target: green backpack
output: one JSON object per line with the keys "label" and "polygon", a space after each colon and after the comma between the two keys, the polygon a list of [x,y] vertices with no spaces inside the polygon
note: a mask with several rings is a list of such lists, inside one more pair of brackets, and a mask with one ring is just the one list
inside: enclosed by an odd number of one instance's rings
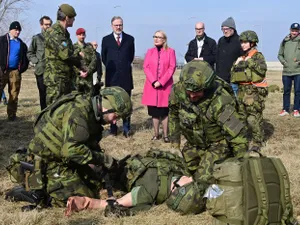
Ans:
{"label": "green backpack", "polygon": [[215,185],[210,186],[207,190],[206,195],[209,195],[209,189],[219,193],[213,197],[207,196],[207,203],[206,207],[209,212],[215,219],[213,225],[225,225],[230,224],[235,225],[295,225],[299,223],[293,218],[293,208],[290,193],[290,183],[288,174],[282,162],[279,158],[271,158],[260,155],[260,157],[246,157],[243,161],[239,161],[232,159],[226,161],[220,164],[215,164],[213,174],[216,181]]}
{"label": "green backpack", "polygon": [[181,176],[187,173],[185,168],[184,163],[182,158],[170,152],[152,149],[147,152],[145,157],[138,155],[132,157],[126,161],[127,165],[127,190],[130,191],[134,185],[137,179],[143,175],[147,169],[152,168],[156,168],[160,182],[159,191],[156,198],[156,203],[159,204],[163,203],[167,198],[170,191],[168,183],[168,178],[171,176]]}

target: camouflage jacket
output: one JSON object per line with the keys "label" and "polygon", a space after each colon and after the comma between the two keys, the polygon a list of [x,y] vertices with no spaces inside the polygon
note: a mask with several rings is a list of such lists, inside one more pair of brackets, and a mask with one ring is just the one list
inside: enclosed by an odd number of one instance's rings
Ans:
{"label": "camouflage jacket", "polygon": [[[248,143],[246,137],[246,129],[245,120],[239,112],[239,107],[233,95],[230,91],[230,86],[222,80],[217,78],[214,86],[210,91],[206,93],[207,97],[200,102],[195,104],[189,100],[182,82],[179,82],[174,85],[169,98],[169,126],[171,142],[180,144],[180,135],[183,134],[187,140],[187,144],[194,146],[200,149],[206,150],[217,143],[225,140],[235,156],[239,156],[248,150]],[[224,85],[228,85],[226,89]]]}
{"label": "camouflage jacket", "polygon": [[44,73],[45,69],[45,54],[44,37],[44,33],[38,33],[40,34],[35,35],[32,37],[32,41],[28,50],[27,55],[28,59],[32,62],[31,63],[35,65],[35,75],[41,75]]}
{"label": "camouflage jacket", "polygon": [[100,165],[106,162],[106,159],[98,144],[101,139],[103,129],[100,122],[96,121],[90,98],[75,92],[64,96],[41,112],[34,124],[34,130],[35,136],[31,141],[29,146],[30,152],[41,157],[46,162],[50,162],[61,163],[65,165],[77,164],[80,165],[93,164]]}
{"label": "camouflage jacket", "polygon": [[[262,53],[258,52],[255,53],[255,54],[248,59],[244,61],[240,61],[236,66],[235,61],[234,63],[231,70],[231,82],[233,83],[246,82],[261,82],[266,76],[267,69],[267,65],[264,57]],[[243,56],[246,58],[247,56],[248,55]]]}
{"label": "camouflage jacket", "polygon": [[44,33],[45,41],[45,58],[46,66],[44,76],[44,81],[47,86],[47,84],[57,83],[57,79],[62,79],[68,82],[72,78],[73,74],[73,66],[80,67],[80,56],[74,54],[74,48],[70,36],[69,32],[61,26],[59,20],[55,24]]}

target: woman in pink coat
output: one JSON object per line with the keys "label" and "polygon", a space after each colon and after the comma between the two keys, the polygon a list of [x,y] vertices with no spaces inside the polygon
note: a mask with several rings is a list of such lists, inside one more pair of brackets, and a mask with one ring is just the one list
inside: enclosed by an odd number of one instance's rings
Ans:
{"label": "woman in pink coat", "polygon": [[159,140],[159,124],[161,119],[163,130],[163,139],[166,143],[170,142],[168,135],[168,100],[169,96],[173,83],[173,75],[175,71],[176,67],[176,62],[175,51],[167,46],[167,37],[164,31],[159,30],[155,33],[153,37],[155,46],[147,51],[144,61],[144,70],[146,77],[142,99],[142,104],[147,105],[148,107],[148,113],[152,118],[154,130],[154,135],[152,140]]}

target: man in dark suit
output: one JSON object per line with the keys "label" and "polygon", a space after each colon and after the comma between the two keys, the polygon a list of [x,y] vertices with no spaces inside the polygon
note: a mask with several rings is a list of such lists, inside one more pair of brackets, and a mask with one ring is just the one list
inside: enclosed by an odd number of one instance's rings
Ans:
{"label": "man in dark suit", "polygon": [[[135,52],[134,41],[133,37],[123,32],[123,21],[121,17],[116,16],[111,19],[111,24],[113,31],[113,33],[104,37],[102,40],[102,47],[101,51],[102,61],[106,68],[105,79],[105,87],[118,86],[122,88],[131,96],[131,92],[133,88],[132,67],[131,65],[133,61]],[[130,125],[130,118],[123,120],[123,134],[126,138],[131,136]],[[110,131],[112,135],[117,135],[117,125],[112,123]]]}
{"label": "man in dark suit", "polygon": [[196,23],[195,28],[196,35],[195,39],[191,40],[189,44],[187,53],[185,54],[185,58],[187,62],[189,62],[193,60],[201,60],[205,61],[209,63],[213,69],[216,61],[216,54],[217,50],[216,41],[213,39],[207,36],[205,32],[205,25],[203,22],[200,22]]}
{"label": "man in dark suit", "polygon": [[98,45],[99,44],[95,41],[94,41],[90,43],[93,45],[93,46],[96,52],[96,56],[97,60],[96,62],[97,68],[97,78],[100,83],[102,76],[102,62],[100,53],[97,51]]}

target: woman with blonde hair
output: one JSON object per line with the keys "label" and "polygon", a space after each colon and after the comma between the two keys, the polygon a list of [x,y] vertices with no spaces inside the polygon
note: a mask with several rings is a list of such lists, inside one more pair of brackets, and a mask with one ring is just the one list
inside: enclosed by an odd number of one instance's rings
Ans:
{"label": "woman with blonde hair", "polygon": [[168,100],[169,96],[173,83],[173,75],[175,71],[176,67],[176,58],[174,49],[168,47],[166,34],[163,30],[159,30],[155,32],[153,37],[154,43],[154,47],[149,49],[148,50],[145,57],[143,66],[146,77],[142,99],[142,104],[147,105],[148,109],[148,113],[152,118],[154,133],[152,140],[159,140],[159,125],[161,120],[163,131],[163,139],[166,143],[170,142],[168,135]]}

